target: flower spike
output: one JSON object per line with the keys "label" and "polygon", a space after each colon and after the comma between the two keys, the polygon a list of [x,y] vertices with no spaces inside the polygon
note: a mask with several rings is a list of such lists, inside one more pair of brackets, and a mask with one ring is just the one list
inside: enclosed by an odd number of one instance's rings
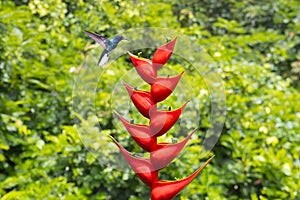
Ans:
{"label": "flower spike", "polygon": [[180,142],[175,144],[161,143],[157,145],[156,146],[150,154],[150,159],[152,164],[155,169],[161,169],[167,166],[174,158],[178,156],[178,155],[191,137],[196,131],[198,129],[196,129],[190,133],[184,140]]}
{"label": "flower spike", "polygon": [[184,72],[183,70],[183,72],[176,76],[172,77],[162,77],[155,79],[151,86],[151,94],[155,102],[160,102],[164,100],[173,92],[179,81]]}
{"label": "flower spike", "polygon": [[148,152],[150,152],[152,148],[156,146],[157,144],[157,138],[153,136],[152,131],[151,133],[150,127],[146,125],[134,124],[129,123],[129,122],[116,112],[115,113],[121,121],[127,130],[131,135],[134,140],[136,141],[139,146]]}
{"label": "flower spike", "polygon": [[205,163],[192,174],[186,178],[176,181],[158,180],[158,171],[165,167],[177,157],[197,129],[193,130],[184,140],[176,144],[168,143],[157,143],[157,137],[161,136],[171,129],[173,125],[177,122],[183,110],[189,101],[176,110],[157,110],[157,103],[166,99],[175,89],[184,72],[172,77],[158,77],[157,72],[169,59],[173,52],[177,38],[164,45],[163,45],[156,50],[151,61],[145,58],[141,58],[128,52],[135,69],[142,79],[150,85],[150,92],[134,89],[124,82],[124,84],[131,99],[136,108],[142,115],[150,120],[149,125],[143,124],[132,124],[116,112],[115,113],[137,144],[146,151],[150,153],[150,158],[139,158],[133,156],[112,137],[113,142],[116,144],[131,167],[137,175],[145,184],[151,188],[151,200],[171,200],[185,187],[194,179],[197,175],[213,158],[208,159]]}
{"label": "flower spike", "polygon": [[123,83],[126,88],[131,99],[138,110],[144,117],[149,118],[149,111],[152,107],[156,108],[156,105],[151,95],[151,93],[145,91],[137,90],[134,89],[127,84],[125,83]]}
{"label": "flower spike", "polygon": [[183,110],[189,101],[187,101],[182,107],[172,111],[168,111],[156,110],[156,108],[150,109],[150,128],[153,134],[157,137],[162,135],[166,133],[176,122],[179,118]]}
{"label": "flower spike", "polygon": [[137,175],[144,183],[150,187],[152,187],[152,184],[158,180],[158,172],[153,168],[151,163],[149,159],[141,158],[137,158],[133,156],[122,146],[111,136],[110,137],[113,141],[118,147],[121,151],[123,155],[126,159],[130,165],[131,167]]}
{"label": "flower spike", "polygon": [[168,181],[162,180],[157,182],[153,184],[151,191],[151,200],[170,200],[176,196],[179,192],[191,182],[206,165],[212,160],[214,156],[213,156],[209,159],[199,168],[191,175],[188,177],[187,178],[176,181]]}
{"label": "flower spike", "polygon": [[152,63],[152,61],[148,59],[142,58],[136,57],[138,56],[131,54],[129,51],[128,53],[135,68],[137,72],[144,81],[150,84],[154,81],[157,76],[157,70],[153,68]]}
{"label": "flower spike", "polygon": [[170,42],[162,46],[157,49],[153,56],[152,62],[154,69],[158,70],[159,69],[168,61],[173,52],[174,47],[177,39],[177,37]]}

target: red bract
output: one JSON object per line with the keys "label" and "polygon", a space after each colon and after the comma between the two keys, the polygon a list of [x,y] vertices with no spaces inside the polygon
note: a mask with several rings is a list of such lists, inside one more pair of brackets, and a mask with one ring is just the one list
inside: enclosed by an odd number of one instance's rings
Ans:
{"label": "red bract", "polygon": [[152,164],[155,169],[161,169],[167,166],[180,152],[191,137],[195,132],[198,129],[195,129],[192,133],[187,136],[183,141],[176,144],[162,143],[160,143],[153,148],[150,154],[150,159]]}
{"label": "red bract", "polygon": [[146,82],[150,84],[154,81],[157,76],[157,70],[153,68],[152,63],[152,61],[144,58],[140,58],[134,55],[129,52],[128,53],[129,55],[133,64],[134,65],[136,70],[142,79]]}
{"label": "red bract", "polygon": [[131,99],[138,110],[144,117],[149,118],[149,112],[150,108],[155,108],[156,106],[156,105],[152,97],[151,93],[145,91],[135,90],[127,84],[125,82],[124,85],[125,86],[127,90],[129,95],[130,95]]}
{"label": "red bract", "polygon": [[158,70],[159,69],[167,62],[172,54],[177,38],[175,38],[170,42],[162,46],[157,49],[153,56],[152,63],[154,68]]}
{"label": "red bract", "polygon": [[142,158],[138,158],[134,157],[123,147],[112,137],[111,137],[114,142],[118,147],[121,151],[123,155],[126,159],[134,171],[143,182],[150,187],[152,187],[153,183],[157,182],[158,180],[158,171],[155,170],[152,165],[149,159]]}
{"label": "red bract", "polygon": [[168,181],[162,180],[154,183],[151,189],[151,200],[170,200],[176,196],[180,191],[190,183],[205,166],[212,160],[214,156],[213,156],[208,160],[190,176],[184,179],[176,181]]}
{"label": "red bract", "polygon": [[181,108],[171,111],[165,111],[153,109],[150,110],[150,128],[153,134],[157,137],[162,135],[166,133],[176,122],[180,116],[183,110],[188,102],[186,102]]}
{"label": "red bract", "polygon": [[173,77],[163,77],[155,79],[152,84],[151,87],[151,94],[155,102],[159,102],[165,100],[173,91],[177,85],[181,77],[184,72],[183,72],[178,75]]}
{"label": "red bract", "polygon": [[158,110],[156,103],[163,101],[173,92],[184,72],[174,77],[157,77],[157,71],[167,62],[171,55],[175,46],[176,38],[174,40],[158,48],[154,54],[152,61],[148,59],[138,57],[128,52],[137,72],[144,81],[151,85],[151,92],[138,90],[134,89],[125,83],[124,84],[133,103],[141,114],[150,120],[149,125],[139,124],[131,124],[116,112],[116,114],[137,144],[146,151],[150,153],[150,159],[140,158],[134,157],[114,139],[112,138],[114,142],[119,148],[131,167],[142,181],[151,188],[151,200],[170,200],[175,197],[178,193],[194,179],[197,175],[212,159],[213,156],[191,175],[185,179],[174,181],[158,180],[158,171],[165,167],[177,157],[188,141],[196,131],[196,129],[191,133],[182,141],[176,144],[164,143],[157,143],[157,137],[161,136],[171,129],[174,124],[176,123],[188,102],[185,103],[182,107],[172,111]]}
{"label": "red bract", "polygon": [[137,142],[138,145],[148,152],[150,152],[152,147],[156,146],[157,142],[157,138],[153,136],[149,126],[145,125],[133,124],[131,124],[121,116],[117,113],[115,111],[115,113],[122,122],[127,130],[131,135],[133,139]]}

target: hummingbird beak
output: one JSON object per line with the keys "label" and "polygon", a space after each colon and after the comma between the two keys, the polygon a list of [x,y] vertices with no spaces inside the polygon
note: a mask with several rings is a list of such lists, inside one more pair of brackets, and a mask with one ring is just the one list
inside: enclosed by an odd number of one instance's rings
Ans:
{"label": "hummingbird beak", "polygon": [[127,41],[131,41],[130,40],[129,38],[125,38],[124,36],[123,40]]}

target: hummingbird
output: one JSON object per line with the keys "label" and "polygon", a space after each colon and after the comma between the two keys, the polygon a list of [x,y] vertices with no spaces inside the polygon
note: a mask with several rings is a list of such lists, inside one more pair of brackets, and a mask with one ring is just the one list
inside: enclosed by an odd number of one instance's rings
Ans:
{"label": "hummingbird", "polygon": [[94,40],[102,46],[104,47],[104,49],[100,57],[98,62],[98,66],[102,66],[107,63],[109,58],[109,54],[116,48],[118,44],[121,40],[125,40],[125,38],[123,36],[119,35],[117,35],[112,39],[111,40],[105,37],[99,35],[95,33],[89,31],[85,31],[85,32],[88,36]]}

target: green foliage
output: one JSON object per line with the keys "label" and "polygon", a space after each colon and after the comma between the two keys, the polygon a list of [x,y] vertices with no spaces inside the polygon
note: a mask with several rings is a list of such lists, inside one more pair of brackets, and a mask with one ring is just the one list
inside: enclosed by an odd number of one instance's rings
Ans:
{"label": "green foliage", "polygon": [[[132,150],[138,150],[125,132],[121,132],[112,122],[113,115],[101,112],[98,119],[89,116],[85,121],[78,113],[72,113],[72,89],[76,75],[91,46],[91,42],[82,31],[93,30],[110,37],[122,30],[129,28],[152,27],[166,27],[188,35],[202,46],[213,58],[220,68],[226,92],[227,113],[225,126],[221,137],[213,151],[216,155],[213,162],[175,199],[297,199],[300,195],[300,163],[299,159],[300,145],[300,112],[299,75],[300,45],[299,2],[282,0],[270,1],[219,1],[215,0],[193,1],[132,1],[106,0],[100,1],[42,0],[24,1],[0,1],[0,8],[0,198],[8,199],[148,199],[149,191],[130,170],[120,171],[106,164],[109,156],[116,151],[114,147],[106,144],[101,137],[96,141],[100,144],[88,151],[78,135],[77,130],[84,130],[96,135],[100,124],[105,137],[110,134],[117,135],[122,144]],[[185,177],[200,165],[199,155],[201,138],[194,138],[186,153],[164,170],[161,178],[173,179]],[[102,91],[97,94],[97,109],[102,110],[107,107],[111,82],[115,82],[127,68],[122,66],[131,66],[127,60],[121,59],[116,64],[115,76],[108,74],[98,83]],[[201,119],[200,130],[204,131],[210,127],[208,94],[195,90],[193,94],[197,94]],[[195,75],[195,79],[187,80],[196,84],[202,81],[201,77]],[[179,70],[180,63],[169,64]],[[92,151],[102,152],[97,159]],[[186,120],[185,130],[192,128]],[[169,102],[172,107],[178,107],[173,102]]]}

